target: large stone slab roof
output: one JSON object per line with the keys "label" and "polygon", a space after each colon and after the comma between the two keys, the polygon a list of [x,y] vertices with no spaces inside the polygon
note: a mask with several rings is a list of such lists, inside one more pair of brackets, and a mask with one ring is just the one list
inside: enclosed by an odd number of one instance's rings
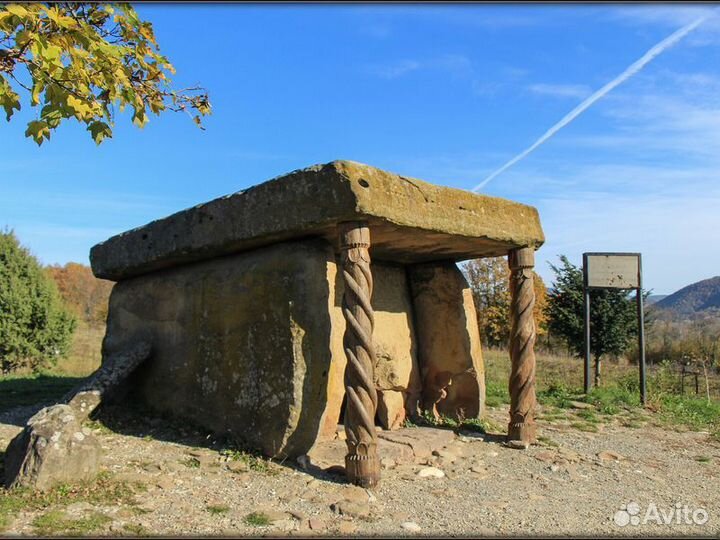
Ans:
{"label": "large stone slab roof", "polygon": [[90,256],[93,272],[98,277],[116,281],[172,266],[248,250],[275,242],[321,235],[336,244],[336,225],[343,221],[362,219],[369,221],[371,229],[371,254],[374,259],[411,263],[445,259],[460,260],[489,256],[505,255],[509,249],[529,246],[537,248],[545,241],[537,210],[533,207],[502,199],[441,186],[383,171],[367,165],[349,161],[335,161],[296,171],[233,194],[182,211],[113,237],[93,247]]}

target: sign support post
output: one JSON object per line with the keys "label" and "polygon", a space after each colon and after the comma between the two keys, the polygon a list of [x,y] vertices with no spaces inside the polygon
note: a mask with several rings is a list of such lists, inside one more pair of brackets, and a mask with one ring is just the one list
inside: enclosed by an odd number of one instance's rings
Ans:
{"label": "sign support post", "polygon": [[[591,349],[590,345],[591,341],[590,334],[590,292],[587,281],[587,272],[584,271],[584,328],[584,392],[586,395],[590,393],[591,361]],[[583,269],[587,268],[587,254],[583,254]]]}

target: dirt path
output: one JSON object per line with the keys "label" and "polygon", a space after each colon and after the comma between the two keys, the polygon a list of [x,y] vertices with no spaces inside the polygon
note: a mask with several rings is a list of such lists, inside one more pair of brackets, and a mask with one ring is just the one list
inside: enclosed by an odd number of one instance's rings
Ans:
{"label": "dirt path", "polygon": [[[615,423],[600,426],[597,433],[586,433],[566,425],[539,421],[542,444],[523,451],[506,448],[500,437],[425,428],[407,428],[390,436],[414,436],[417,441],[392,454],[386,449],[382,483],[372,493],[343,483],[343,478],[322,470],[341,455],[344,444],[340,439],[313,451],[310,464],[279,465],[242,456],[234,462],[212,448],[212,440],[192,431],[169,432],[158,419],[147,419],[119,433],[102,428],[96,430],[105,450],[103,468],[119,481],[141,484],[133,505],[75,503],[60,508],[67,519],[79,519],[88,514],[107,516],[95,533],[181,535],[375,534],[390,535],[693,535],[716,536],[720,535],[720,446],[705,433],[669,431],[648,425],[634,430]],[[19,511],[3,535],[30,534],[38,530],[32,523],[45,510]],[[690,520],[708,518],[704,524],[686,524],[674,513],[677,503],[688,506]],[[11,424],[0,424],[0,448],[4,448],[19,428]],[[505,407],[489,410],[489,417],[501,426],[508,416]],[[660,523],[663,513],[673,522],[668,525]],[[650,509],[650,521],[641,524]]]}

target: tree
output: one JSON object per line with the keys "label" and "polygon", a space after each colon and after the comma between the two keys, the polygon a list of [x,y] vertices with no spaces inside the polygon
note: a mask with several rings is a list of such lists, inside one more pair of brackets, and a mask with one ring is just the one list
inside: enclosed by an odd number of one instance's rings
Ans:
{"label": "tree", "polygon": [[[485,344],[492,347],[505,346],[509,339],[511,325],[509,317],[510,303],[510,292],[509,285],[510,271],[505,257],[495,257],[471,260],[466,263],[462,267],[472,291],[481,335]],[[543,335],[546,331],[546,320],[544,307],[546,302],[546,288],[541,277],[534,273],[534,287],[536,298],[534,312],[537,335]]]}
{"label": "tree", "polygon": [[54,280],[65,303],[74,313],[78,317],[91,326],[101,326],[105,324],[107,316],[109,296],[113,286],[113,282],[96,278],[89,267],[78,263],[70,262],[64,266],[54,265],[46,269],[49,276]]}
{"label": "tree", "polygon": [[166,110],[189,112],[201,128],[201,117],[210,113],[211,109],[207,94],[198,86],[175,92],[170,85],[170,76],[176,71],[166,57],[160,54],[151,23],[141,20],[129,4],[77,3],[28,3],[24,4],[0,4],[0,105],[4,108],[8,122],[21,105],[20,90],[28,91],[31,106],[40,108],[38,117],[28,123],[25,135],[34,139],[40,145],[65,120],[73,118],[84,124],[97,144],[112,136],[116,107],[121,112],[127,107],[132,108],[132,122],[142,128],[148,121],[148,110],[157,115]]}
{"label": "tree", "polygon": [[[596,384],[599,383],[601,360],[605,354],[620,355],[626,352],[632,341],[637,335],[637,315],[635,300],[630,298],[627,290],[613,289],[591,289],[590,295],[591,301],[591,331],[590,350],[595,359],[596,375]],[[561,266],[550,265],[557,279],[548,293],[547,314],[549,332],[563,339],[574,354],[580,357],[584,357],[584,307],[583,270],[570,263],[566,256],[560,255]]]}
{"label": "tree", "polygon": [[13,232],[0,232],[0,369],[5,372],[21,368],[29,368],[36,370],[54,362],[68,350],[75,325],[75,320],[71,314],[65,310],[54,282],[46,275],[39,263],[26,248],[22,247]]}

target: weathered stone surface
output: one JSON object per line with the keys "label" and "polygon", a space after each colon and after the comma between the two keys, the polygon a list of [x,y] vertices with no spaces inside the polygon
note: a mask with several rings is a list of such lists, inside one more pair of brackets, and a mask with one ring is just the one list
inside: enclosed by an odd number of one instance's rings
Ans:
{"label": "weathered stone surface", "polygon": [[82,481],[93,478],[98,472],[101,448],[95,437],[83,431],[73,409],[68,405],[61,404],[45,408],[29,419],[25,428],[10,442],[5,455],[5,483],[7,487],[26,486],[41,490],[49,489],[58,483]]}
{"label": "weathered stone surface", "polygon": [[[380,391],[384,409],[379,416],[380,424],[384,429],[395,429],[389,425],[400,417],[405,418],[405,410],[411,413],[416,409],[421,391],[420,373],[417,362],[416,339],[413,323],[413,309],[410,297],[405,269],[396,265],[373,263],[374,290],[372,299],[375,319],[375,331],[373,337],[376,349],[375,386]],[[334,291],[335,304],[330,312],[333,356],[330,368],[326,414],[323,423],[322,436],[333,437],[338,423],[344,395],[344,372],[346,364],[342,341],[345,327],[345,321],[341,311],[341,301],[345,286],[335,265],[330,265],[329,279],[334,279]],[[401,394],[402,401],[394,394],[389,389]]]}
{"label": "weathered stone surface", "polygon": [[[325,439],[318,442],[311,450],[309,454],[312,463],[322,467],[327,467],[333,464],[342,463],[347,451],[347,446],[345,442],[337,439],[333,440],[329,440]],[[396,432],[380,432],[378,443],[378,455],[384,458],[391,459],[398,463],[412,463],[415,459],[412,447],[408,445],[383,439],[384,433],[398,433]]]}
{"label": "weathered stone surface", "polygon": [[337,161],[297,171],[237,193],[197,206],[116,236],[94,247],[91,252],[91,265],[96,276],[116,281],[184,263],[235,253],[280,241],[310,236],[323,236],[334,244],[337,223],[361,218],[368,221],[373,234],[373,258],[408,263],[442,260],[460,260],[479,257],[505,255],[511,248],[542,245],[544,237],[535,208],[502,199],[444,187],[382,171],[373,167],[349,161]]}
{"label": "weathered stone surface", "polygon": [[431,411],[434,403],[439,414],[456,418],[460,417],[469,418],[480,416],[483,410],[485,397],[484,369],[476,313],[470,289],[463,275],[453,262],[448,261],[441,263],[429,263],[407,267],[414,306],[418,347],[418,362],[421,367],[423,386],[423,407]]}
{"label": "weathered stone surface", "polygon": [[333,341],[341,338],[329,317],[336,300],[328,275],[335,264],[334,250],[326,241],[318,240],[279,244],[237,256],[220,258],[147,275],[117,283],[111,295],[107,332],[103,347],[104,358],[109,358],[131,337],[144,330],[153,342],[153,357],[138,369],[128,384],[152,407],[216,431],[242,437],[269,456],[296,456],[306,453],[317,438],[327,398],[328,376],[332,359],[342,357]]}
{"label": "weathered stone surface", "polygon": [[381,426],[385,429],[395,430],[402,426],[406,417],[405,404],[405,396],[403,392],[391,390],[385,390],[379,392],[377,416]]}
{"label": "weathered stone surface", "polygon": [[109,397],[127,378],[137,367],[149,357],[151,350],[151,343],[136,336],[136,341],[127,343],[126,350],[120,350],[113,355],[105,358],[100,368],[78,386],[67,394],[63,399],[74,411],[79,421],[84,421],[100,404],[103,399]]}
{"label": "weathered stone surface", "polygon": [[[452,430],[421,427],[413,427],[391,432],[384,431],[379,433],[378,437],[382,440],[404,447],[410,450],[415,461],[431,457],[433,450],[444,448],[455,439],[455,434]],[[387,454],[381,454],[384,458]]]}

